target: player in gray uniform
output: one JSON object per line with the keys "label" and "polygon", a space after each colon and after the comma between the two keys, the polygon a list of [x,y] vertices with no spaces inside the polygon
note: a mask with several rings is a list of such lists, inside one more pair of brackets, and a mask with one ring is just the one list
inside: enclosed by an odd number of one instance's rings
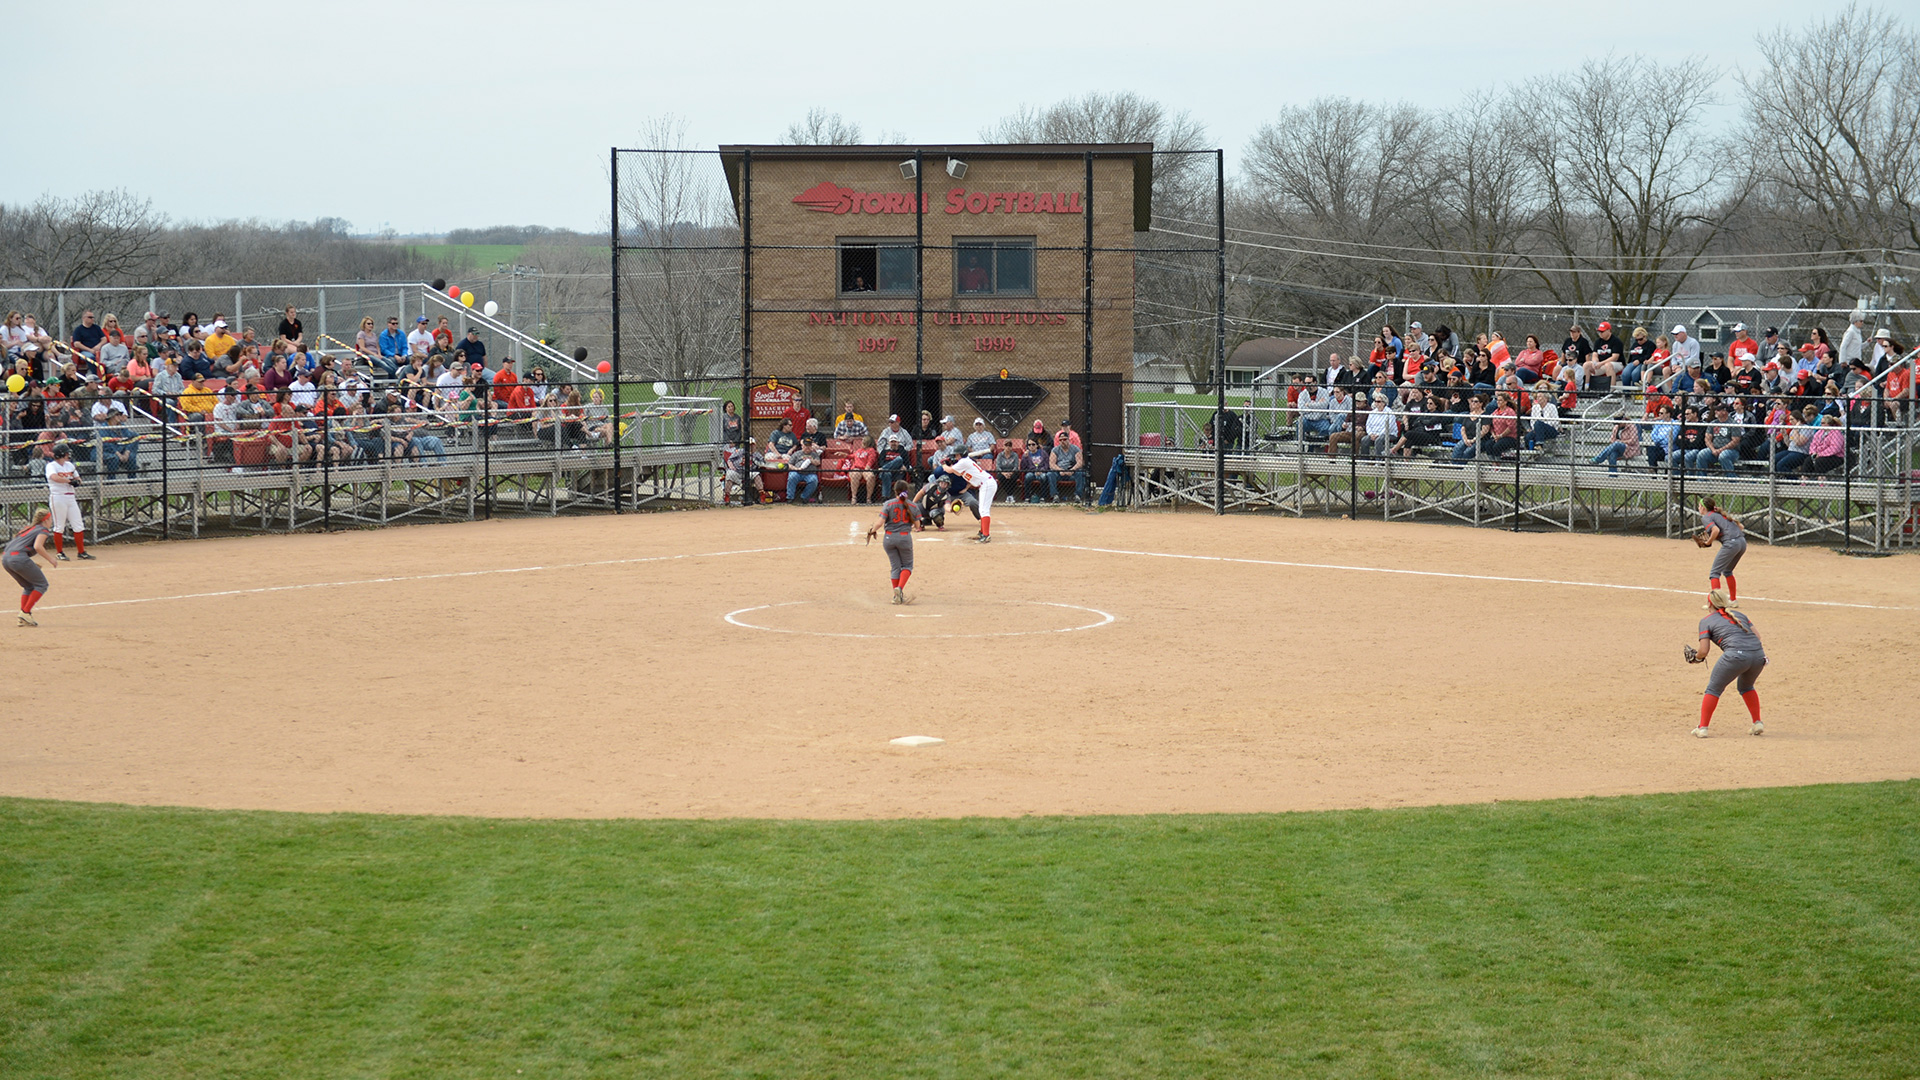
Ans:
{"label": "player in gray uniform", "polygon": [[35,556],[45,561],[50,570],[58,565],[47,550],[48,537],[54,535],[48,523],[51,517],[51,511],[42,511],[26,529],[8,541],[0,558],[0,565],[22,588],[18,620],[20,626],[38,626],[31,610],[48,589],[47,579],[34,561]]}
{"label": "player in gray uniform", "polygon": [[1742,527],[1718,508],[1713,498],[1703,498],[1699,510],[1702,521],[1702,530],[1696,537],[1696,543],[1702,547],[1709,546],[1717,539],[1721,545],[1710,567],[1709,590],[1725,588],[1729,598],[1729,606],[1738,607],[1738,593],[1733,571],[1744,554],[1747,546]]}
{"label": "player in gray uniform", "polygon": [[1744,613],[1728,610],[1730,598],[1725,589],[1714,589],[1709,592],[1706,607],[1709,613],[1699,621],[1697,643],[1686,650],[1689,663],[1706,663],[1714,645],[1721,647],[1722,655],[1713,668],[1702,701],[1698,727],[1693,731],[1696,737],[1705,738],[1721,695],[1730,682],[1735,685],[1751,716],[1751,733],[1758,736],[1764,732],[1759,696],[1754,684],[1768,662],[1761,641],[1750,620]]}
{"label": "player in gray uniform", "polygon": [[913,567],[912,531],[923,528],[920,509],[909,495],[910,485],[904,481],[894,481],[893,497],[882,505],[879,522],[869,528],[867,535],[869,543],[882,528],[885,532],[882,542],[889,560],[893,587],[893,604],[907,603],[903,588],[911,575]]}

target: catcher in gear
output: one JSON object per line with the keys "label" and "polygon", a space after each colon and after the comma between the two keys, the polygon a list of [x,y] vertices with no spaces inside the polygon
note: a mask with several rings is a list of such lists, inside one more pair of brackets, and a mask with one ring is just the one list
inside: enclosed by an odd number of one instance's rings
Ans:
{"label": "catcher in gear", "polygon": [[1744,613],[1728,610],[1731,600],[1725,589],[1714,589],[1708,593],[1706,607],[1708,614],[1699,621],[1697,642],[1683,647],[1683,655],[1689,664],[1708,662],[1714,645],[1721,647],[1722,655],[1712,669],[1702,701],[1698,726],[1693,730],[1696,737],[1705,738],[1721,695],[1730,682],[1735,685],[1751,716],[1751,733],[1758,736],[1764,732],[1760,703],[1755,683],[1768,662],[1761,641],[1750,620]]}

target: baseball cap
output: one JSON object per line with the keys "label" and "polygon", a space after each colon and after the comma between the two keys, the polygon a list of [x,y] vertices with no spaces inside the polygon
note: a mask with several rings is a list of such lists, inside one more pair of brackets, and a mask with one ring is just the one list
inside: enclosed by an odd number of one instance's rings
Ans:
{"label": "baseball cap", "polygon": [[1410,324],[1410,329],[1423,329],[1423,325],[1420,321],[1415,321]]}
{"label": "baseball cap", "polygon": [[1597,325],[1597,330],[1603,333],[1611,332],[1611,322],[1603,321]]}
{"label": "baseball cap", "polygon": [[1890,331],[1886,328],[1881,328],[1875,333],[1875,340],[1891,339]]}
{"label": "baseball cap", "polygon": [[900,418],[898,414],[890,414],[888,418],[889,422],[898,422]]}
{"label": "baseball cap", "polygon": [[1683,325],[1675,325],[1670,333],[1683,333],[1687,332],[1687,328]]}
{"label": "baseball cap", "polygon": [[[1777,336],[1779,332],[1776,327],[1767,327],[1764,336],[1771,337]],[[1741,325],[1740,327],[1736,327],[1736,329],[1745,329]]]}
{"label": "baseball cap", "polygon": [[213,325],[216,329],[224,328],[228,325],[224,320],[216,319]]}
{"label": "baseball cap", "polygon": [[430,320],[424,315],[417,318],[416,322],[420,324],[425,324]]}
{"label": "baseball cap", "polygon": [[977,417],[973,420],[973,424],[977,426],[985,426],[986,422],[983,418]]}
{"label": "baseball cap", "polygon": [[[1732,328],[1735,332],[1744,332],[1747,328],[1745,324],[1741,322],[1736,322]],[[1770,333],[1773,332],[1770,327]]]}

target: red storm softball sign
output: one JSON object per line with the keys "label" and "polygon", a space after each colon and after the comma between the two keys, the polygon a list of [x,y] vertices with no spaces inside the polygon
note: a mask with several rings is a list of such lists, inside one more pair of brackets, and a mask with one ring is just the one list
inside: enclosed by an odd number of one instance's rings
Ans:
{"label": "red storm softball sign", "polygon": [[[947,214],[1018,213],[1048,213],[1077,214],[1082,212],[1081,192],[985,192],[954,188],[946,192],[944,207]],[[919,208],[912,194],[893,192],[863,192],[824,181],[793,198],[793,202],[811,211],[838,214],[911,214],[917,211],[933,212],[935,196],[927,195]]]}

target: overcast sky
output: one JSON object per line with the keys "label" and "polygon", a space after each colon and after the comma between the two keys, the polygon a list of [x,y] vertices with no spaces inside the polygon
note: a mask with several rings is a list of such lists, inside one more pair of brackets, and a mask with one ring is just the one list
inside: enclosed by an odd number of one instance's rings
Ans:
{"label": "overcast sky", "polygon": [[670,112],[684,119],[692,143],[772,142],[812,105],[842,113],[872,136],[893,129],[916,141],[974,141],[981,127],[1018,108],[1093,90],[1133,90],[1200,118],[1232,162],[1252,134],[1281,108],[1330,93],[1443,107],[1474,87],[1543,74],[1607,52],[1640,52],[1674,65],[1698,55],[1726,70],[1751,56],[1754,33],[1828,12],[1838,5],[1758,0],[1620,0],[1603,6],[1522,2],[1238,2],[970,3],[887,0],[602,4],[476,0],[285,5],[217,0],[192,3],[22,3],[7,14],[9,51],[3,95],[16,149],[0,172],[0,203],[125,186],[176,220],[346,218],[357,231],[433,232],[501,223],[603,228],[607,146],[634,146],[641,120]]}

